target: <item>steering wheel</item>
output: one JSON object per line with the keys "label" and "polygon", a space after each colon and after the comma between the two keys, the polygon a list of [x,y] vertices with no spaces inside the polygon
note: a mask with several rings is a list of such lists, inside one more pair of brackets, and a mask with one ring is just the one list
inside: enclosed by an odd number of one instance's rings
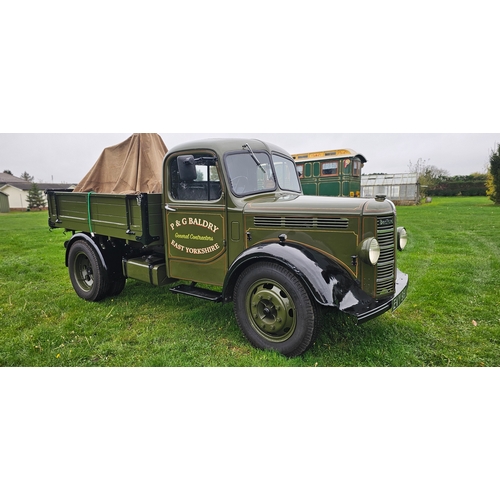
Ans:
{"label": "steering wheel", "polygon": [[240,194],[244,192],[249,179],[245,176],[238,176],[231,179],[234,192],[238,194]]}

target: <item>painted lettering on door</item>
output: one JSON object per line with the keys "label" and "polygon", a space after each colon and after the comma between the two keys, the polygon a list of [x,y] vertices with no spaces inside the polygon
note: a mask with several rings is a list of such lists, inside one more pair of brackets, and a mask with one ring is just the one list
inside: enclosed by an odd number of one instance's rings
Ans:
{"label": "painted lettering on door", "polygon": [[217,257],[223,250],[223,244],[222,217],[219,215],[199,217],[189,216],[181,217],[169,213],[167,222],[169,230],[169,253],[171,257],[188,258],[194,258],[197,260],[207,260]]}

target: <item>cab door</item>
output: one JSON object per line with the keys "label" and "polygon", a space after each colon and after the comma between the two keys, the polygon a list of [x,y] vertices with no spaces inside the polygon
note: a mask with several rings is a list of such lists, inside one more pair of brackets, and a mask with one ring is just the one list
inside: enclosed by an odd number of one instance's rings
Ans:
{"label": "cab door", "polygon": [[[168,274],[171,278],[218,285],[222,285],[227,271],[226,238],[227,232],[225,198],[221,186],[220,177],[215,158],[205,154],[179,156],[169,159],[169,164],[166,170],[167,179],[165,196],[166,204],[166,250]],[[186,161],[191,163],[183,168]]]}

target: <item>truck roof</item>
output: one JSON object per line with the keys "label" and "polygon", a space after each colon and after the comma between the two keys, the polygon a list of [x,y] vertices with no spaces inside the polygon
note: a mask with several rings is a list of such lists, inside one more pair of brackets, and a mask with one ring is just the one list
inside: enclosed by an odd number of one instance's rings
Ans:
{"label": "truck roof", "polygon": [[226,153],[230,151],[241,151],[244,144],[248,144],[255,151],[260,151],[264,150],[270,152],[276,152],[291,157],[290,153],[282,148],[273,144],[258,139],[240,138],[206,138],[177,145],[168,151],[168,157],[172,154],[188,150],[198,149],[203,150],[211,150],[221,157]]}

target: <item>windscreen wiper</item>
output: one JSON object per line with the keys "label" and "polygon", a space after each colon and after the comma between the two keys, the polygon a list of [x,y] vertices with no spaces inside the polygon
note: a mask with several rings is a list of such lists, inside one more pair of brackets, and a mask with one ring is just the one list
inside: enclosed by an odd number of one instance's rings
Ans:
{"label": "windscreen wiper", "polygon": [[247,149],[249,152],[252,158],[255,162],[258,167],[265,173],[266,173],[266,171],[263,166],[259,161],[252,150],[248,143],[247,143],[242,146],[243,149]]}

